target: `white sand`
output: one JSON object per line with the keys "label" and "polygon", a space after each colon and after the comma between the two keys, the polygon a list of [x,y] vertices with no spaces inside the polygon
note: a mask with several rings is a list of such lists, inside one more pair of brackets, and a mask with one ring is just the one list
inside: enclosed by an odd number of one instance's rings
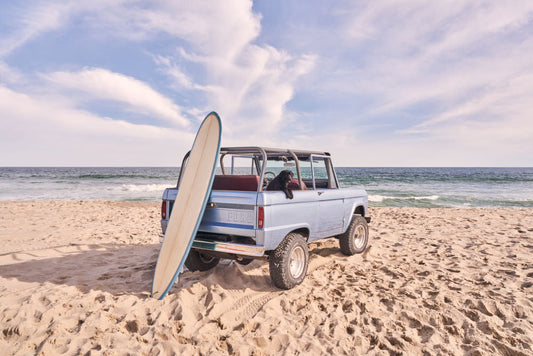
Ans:
{"label": "white sand", "polygon": [[166,298],[161,302],[148,297],[159,246],[159,205],[150,203],[80,202],[0,202],[0,349],[3,354],[123,354],[257,354],[412,354],[533,355],[533,209],[447,209],[371,208],[370,247],[364,254],[348,257],[341,254],[334,238],[310,244],[311,261],[308,275],[303,284],[289,291],[281,291],[271,286],[266,261],[255,261],[246,267],[226,260],[210,272],[185,272]]}

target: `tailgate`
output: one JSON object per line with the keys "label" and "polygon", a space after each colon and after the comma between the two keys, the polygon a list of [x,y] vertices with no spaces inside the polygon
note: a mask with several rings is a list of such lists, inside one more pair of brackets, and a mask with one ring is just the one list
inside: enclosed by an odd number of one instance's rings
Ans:
{"label": "tailgate", "polygon": [[227,191],[223,191],[217,190],[212,192],[199,228],[199,232],[205,232],[219,234],[243,236],[255,238],[256,220],[257,212],[256,206],[257,192]]}
{"label": "tailgate", "polygon": [[[198,232],[204,232],[225,235],[232,235],[255,238],[255,230],[257,227],[257,210],[256,206],[257,192],[229,191],[216,190],[212,192],[209,199]],[[166,189],[163,195],[164,209],[166,213],[166,217],[161,220],[163,232],[165,232],[169,217],[171,213],[177,193],[177,189]]]}

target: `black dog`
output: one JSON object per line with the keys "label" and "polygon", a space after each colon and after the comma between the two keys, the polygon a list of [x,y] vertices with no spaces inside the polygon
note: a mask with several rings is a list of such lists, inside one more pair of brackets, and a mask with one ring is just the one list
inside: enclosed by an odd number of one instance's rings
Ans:
{"label": "black dog", "polygon": [[288,187],[289,182],[291,181],[294,176],[293,172],[289,170],[283,170],[269,183],[266,189],[267,191],[272,190],[280,190],[284,192],[287,198],[293,199],[293,193]]}

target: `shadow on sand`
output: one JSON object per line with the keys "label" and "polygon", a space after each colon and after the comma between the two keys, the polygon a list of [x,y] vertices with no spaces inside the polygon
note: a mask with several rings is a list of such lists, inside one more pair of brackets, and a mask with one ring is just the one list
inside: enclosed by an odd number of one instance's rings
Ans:
{"label": "shadow on sand", "polygon": [[[94,245],[72,245],[34,251],[29,251],[0,255],[0,276],[7,279],[13,278],[22,282],[43,284],[47,282],[59,285],[75,286],[83,293],[93,290],[98,290],[116,295],[130,294],[145,298],[149,295],[156,263],[161,244],[139,245],[128,245],[96,244]],[[242,266],[232,261],[222,260],[220,264],[211,271],[203,272],[191,272],[186,270],[180,274],[178,281],[172,289],[171,293],[181,288],[187,288],[196,283],[201,283],[207,286],[216,284],[226,289],[250,289],[258,291],[273,291],[268,271],[268,262],[257,260],[246,266]]]}

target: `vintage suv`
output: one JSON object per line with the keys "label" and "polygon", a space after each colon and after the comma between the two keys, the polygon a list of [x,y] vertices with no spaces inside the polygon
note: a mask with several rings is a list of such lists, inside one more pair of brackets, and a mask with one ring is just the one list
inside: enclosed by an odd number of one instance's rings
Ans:
{"label": "vintage suv", "polygon": [[[309,257],[308,242],[333,236],[338,239],[342,253],[351,255],[364,252],[368,242],[368,196],[364,189],[340,189],[330,154],[323,152],[255,147],[229,147],[221,149],[217,171],[208,203],[196,237],[185,264],[190,271],[206,271],[216,266],[221,258],[233,259],[242,264],[248,264],[254,259],[268,259],[271,279],[276,286],[283,289],[289,289],[301,283],[306,276]],[[288,187],[293,191],[293,199],[289,199],[283,191],[266,191],[267,184],[282,170],[290,169],[295,175]],[[164,234],[181,179],[181,172],[176,188],[165,189],[162,199],[161,224]],[[184,157],[181,168],[186,166],[189,152]]]}

